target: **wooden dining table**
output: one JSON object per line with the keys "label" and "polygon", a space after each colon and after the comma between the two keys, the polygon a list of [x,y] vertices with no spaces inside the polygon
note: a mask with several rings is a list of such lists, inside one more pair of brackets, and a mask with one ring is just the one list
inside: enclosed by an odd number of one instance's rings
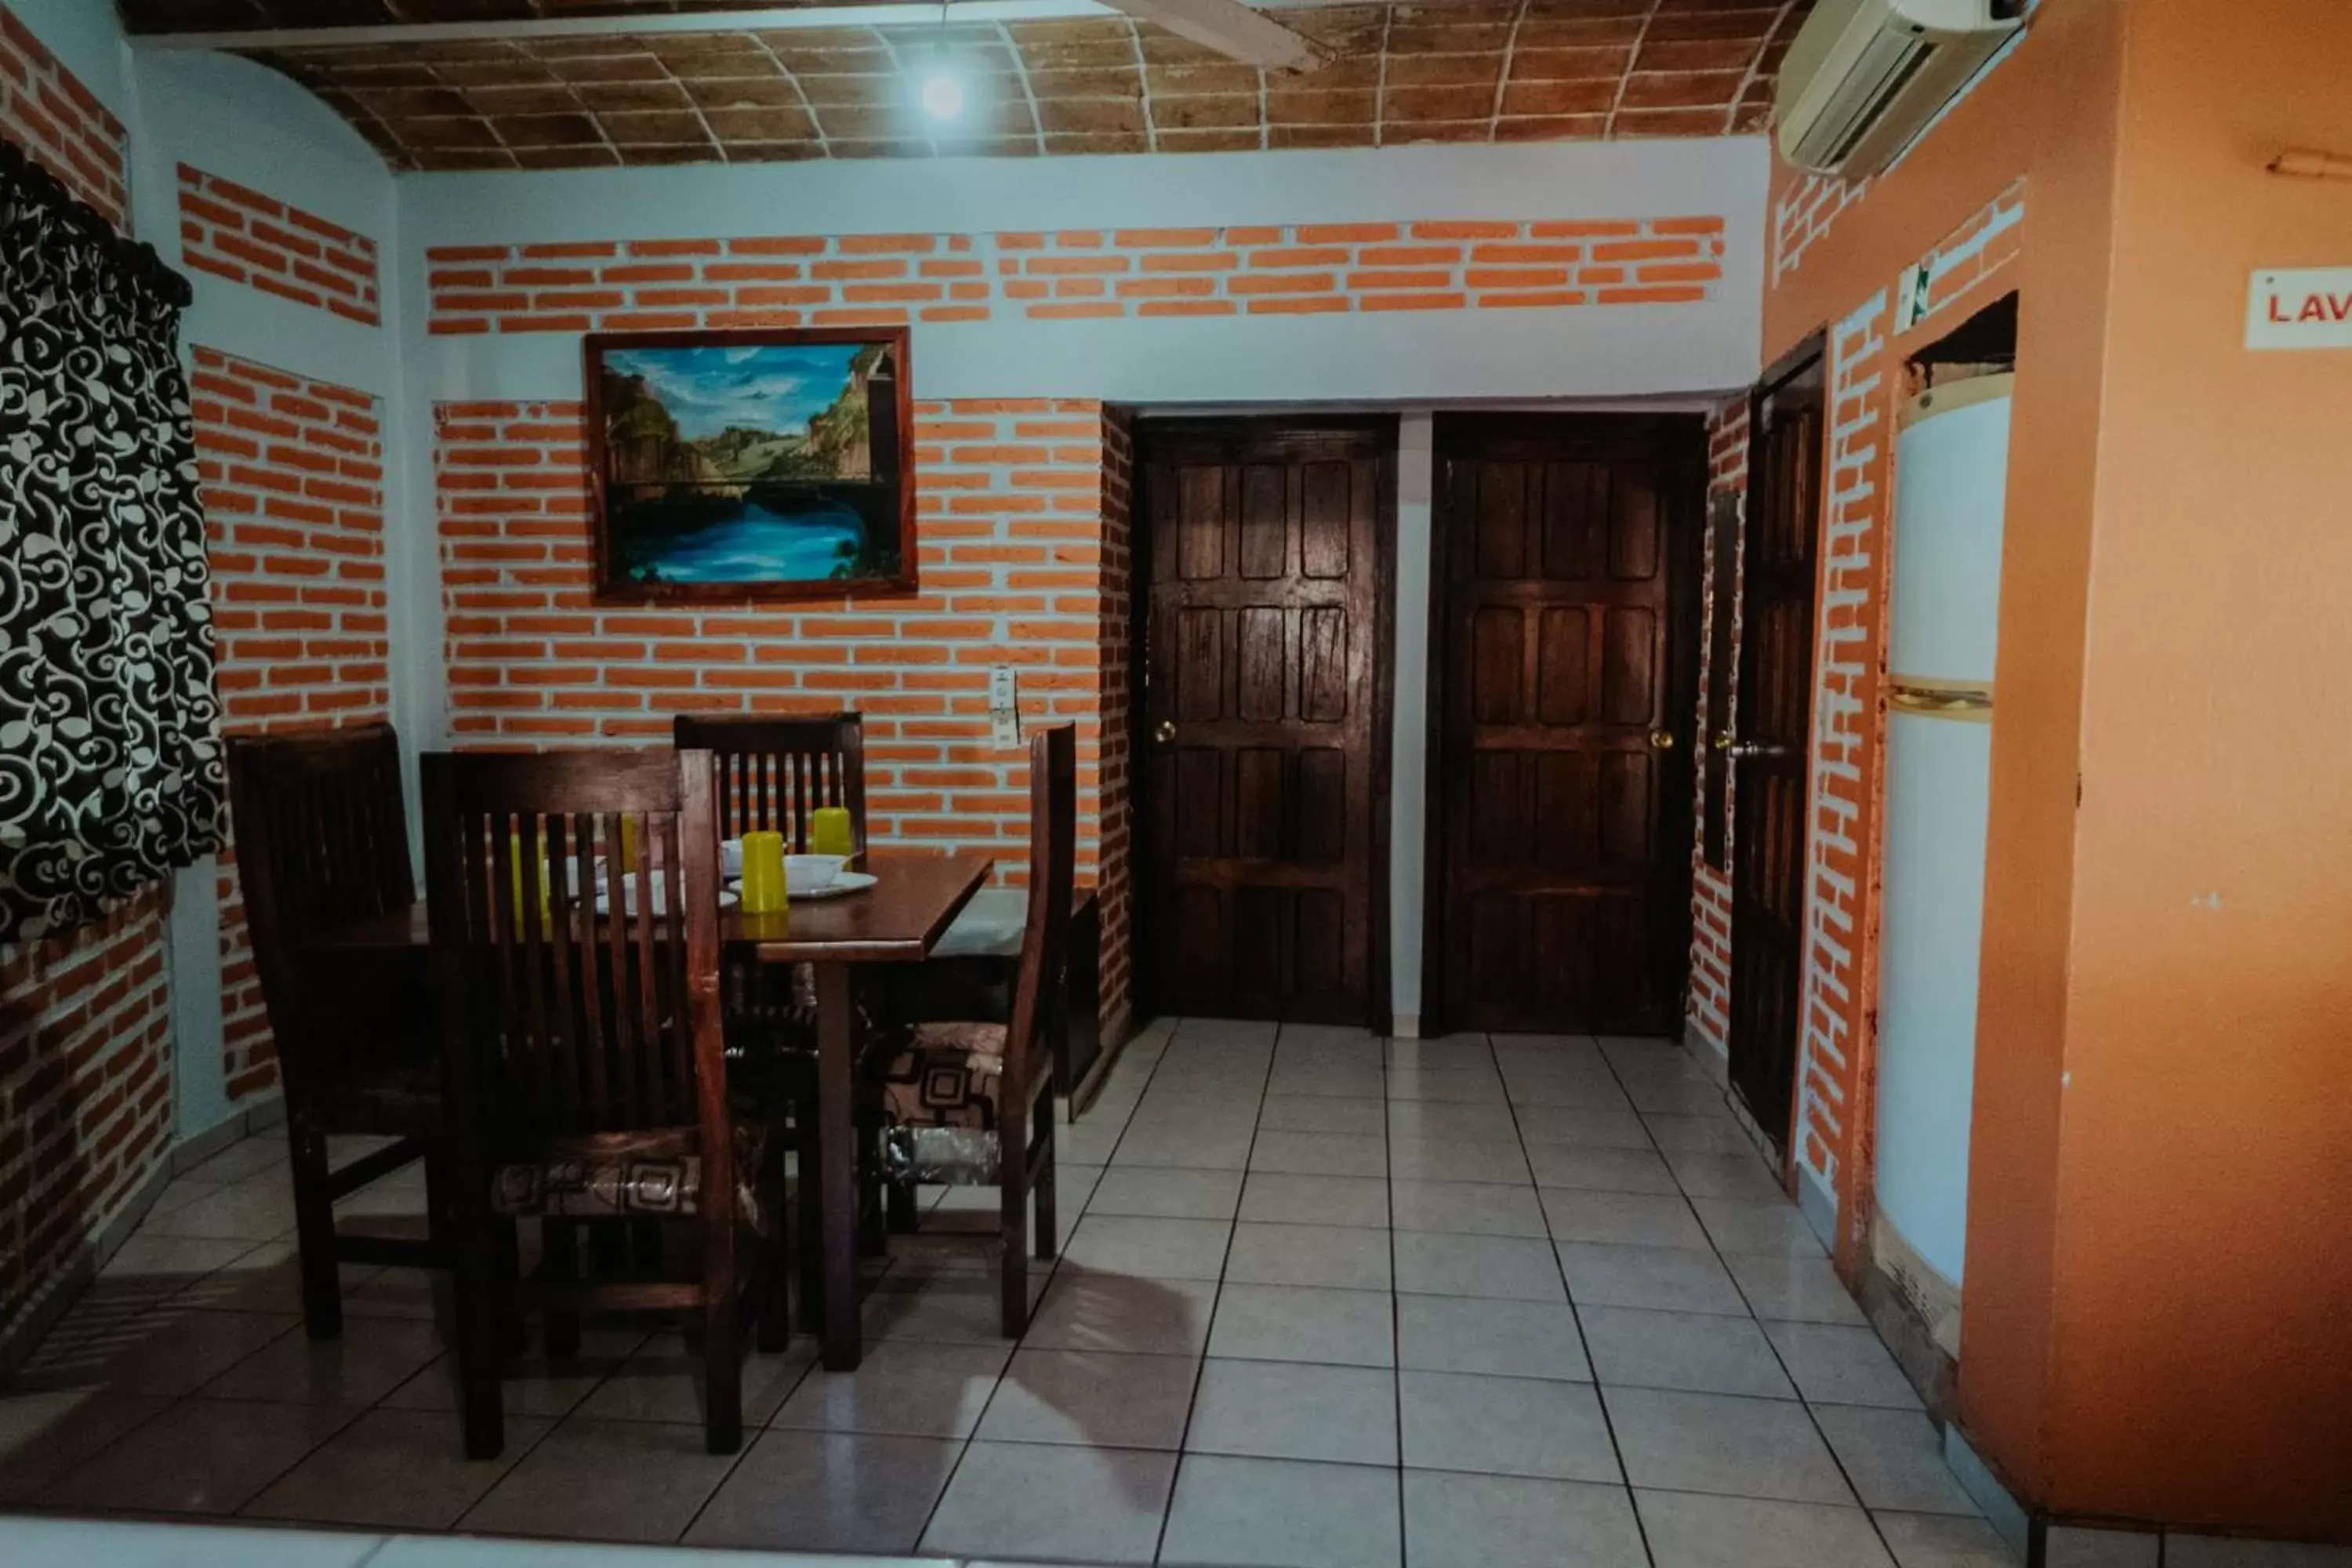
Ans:
{"label": "wooden dining table", "polygon": [[[814,965],[817,1004],[817,1180],[824,1283],[822,1302],[803,1302],[803,1314],[815,1319],[827,1370],[852,1371],[863,1356],[856,1265],[858,1202],[853,1105],[857,1049],[851,980],[855,964],[922,962],[993,870],[991,857],[971,852],[940,853],[872,847],[855,864],[877,879],[871,889],[824,899],[803,899],[782,913],[751,914],[731,907],[721,911],[719,938],[730,957],[764,963]],[[421,900],[372,920],[311,934],[300,945],[321,955],[421,954],[431,942],[426,904]]]}

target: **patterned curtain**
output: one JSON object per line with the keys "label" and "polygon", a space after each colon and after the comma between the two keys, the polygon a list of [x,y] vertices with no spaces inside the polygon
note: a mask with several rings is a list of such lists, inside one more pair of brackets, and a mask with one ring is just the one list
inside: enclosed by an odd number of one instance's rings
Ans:
{"label": "patterned curtain", "polygon": [[175,344],[188,286],[144,247],[132,247],[44,172],[0,145],[0,942],[66,932],[218,845],[224,776],[208,598],[208,561],[186,384]]}

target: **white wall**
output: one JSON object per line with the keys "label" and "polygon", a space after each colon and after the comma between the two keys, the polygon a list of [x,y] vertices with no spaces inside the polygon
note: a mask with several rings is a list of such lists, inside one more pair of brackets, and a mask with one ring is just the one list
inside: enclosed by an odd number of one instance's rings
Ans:
{"label": "white wall", "polygon": [[[673,169],[415,175],[399,180],[409,428],[426,431],[435,400],[575,399],[581,395],[579,338],[564,333],[433,337],[425,331],[427,247],[793,234],[961,233],[1315,223],[1724,216],[1726,276],[1706,305],[1139,320],[1034,321],[1004,313],[986,322],[919,325],[913,358],[919,396],[1085,396],[1150,408],[1384,408],[1404,413],[1400,468],[1391,842],[1391,1000],[1402,1029],[1416,1025],[1421,1005],[1427,705],[1432,407],[1468,403],[1562,406],[1706,396],[1753,382],[1759,367],[1768,154],[1761,138],[1691,141],[1024,160],[884,161]],[[428,449],[420,440],[404,450],[410,491],[423,499],[410,534],[417,634],[405,642],[424,734],[438,741],[443,712]]]}

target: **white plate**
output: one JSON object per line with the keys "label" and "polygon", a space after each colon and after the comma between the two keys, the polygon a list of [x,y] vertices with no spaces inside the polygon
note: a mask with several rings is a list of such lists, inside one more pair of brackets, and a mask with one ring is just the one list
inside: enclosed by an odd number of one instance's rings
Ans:
{"label": "white plate", "polygon": [[839,872],[832,883],[824,887],[787,895],[792,900],[825,900],[865,890],[876,885],[877,878],[872,874],[845,870]]}
{"label": "white plate", "polygon": [[[633,919],[637,912],[638,900],[637,894],[638,879],[636,873],[626,873],[623,879],[625,896],[625,917]],[[660,878],[654,881],[653,914],[659,915],[666,913],[667,879]],[[613,900],[608,888],[600,888],[596,899],[597,913],[608,915],[613,912]],[[722,888],[718,896],[719,908],[724,909],[735,906],[739,900],[736,893]]]}

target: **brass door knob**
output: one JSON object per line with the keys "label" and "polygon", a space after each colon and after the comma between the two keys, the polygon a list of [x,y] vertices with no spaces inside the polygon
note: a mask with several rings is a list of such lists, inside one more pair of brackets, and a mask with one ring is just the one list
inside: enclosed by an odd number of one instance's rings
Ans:
{"label": "brass door knob", "polygon": [[1155,741],[1160,744],[1165,745],[1172,742],[1177,733],[1177,727],[1171,720],[1162,720],[1156,726],[1153,732]]}
{"label": "brass door knob", "polygon": [[1675,744],[1675,738],[1671,731],[1664,729],[1654,729],[1649,735],[1649,743],[1654,749],[1661,751],[1672,750]]}

